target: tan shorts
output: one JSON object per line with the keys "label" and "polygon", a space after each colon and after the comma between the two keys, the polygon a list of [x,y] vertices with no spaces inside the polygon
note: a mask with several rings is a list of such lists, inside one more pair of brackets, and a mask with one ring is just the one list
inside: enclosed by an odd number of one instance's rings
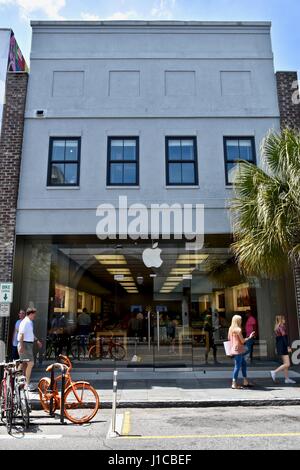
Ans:
{"label": "tan shorts", "polygon": [[18,345],[18,348],[19,356],[21,360],[25,360],[26,359],[32,361],[30,362],[34,362],[33,347],[34,343],[24,342],[23,341],[24,350],[21,354],[19,350],[20,349],[20,345]]}

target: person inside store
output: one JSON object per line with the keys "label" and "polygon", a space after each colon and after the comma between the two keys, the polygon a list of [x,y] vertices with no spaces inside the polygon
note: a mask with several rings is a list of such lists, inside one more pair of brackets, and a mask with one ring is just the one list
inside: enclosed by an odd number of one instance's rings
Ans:
{"label": "person inside store", "polygon": [[124,316],[122,318],[120,324],[120,329],[123,330],[127,330],[128,332],[129,322],[131,318],[131,314],[130,312],[126,312]]}
{"label": "person inside store", "polygon": [[93,326],[93,332],[95,333],[99,332],[103,330],[103,320],[101,316],[102,315],[97,315],[96,320]]}
{"label": "person inside store", "polygon": [[219,312],[219,326],[220,324],[219,331],[219,336],[221,340],[226,340],[228,335],[228,330],[229,326],[228,322],[226,318],[226,313],[224,312]]}
{"label": "person inside store", "polygon": [[140,323],[138,319],[137,318],[137,313],[132,313],[131,317],[128,323],[128,337],[133,337],[137,338],[139,333],[139,327]]}
{"label": "person inside store", "polygon": [[86,308],[83,308],[83,312],[78,315],[77,322],[79,335],[88,335],[90,332],[91,322],[91,318],[89,314],[88,313]]}
{"label": "person inside store", "polygon": [[214,330],[212,322],[212,314],[211,309],[208,309],[204,322],[204,331],[207,333],[206,342],[205,363],[208,364],[208,356],[211,349],[213,350],[213,354],[214,362],[216,365],[218,363],[217,358],[217,348],[215,344],[214,337]]}
{"label": "person inside store", "polygon": [[143,339],[144,327],[144,316],[142,312],[141,311],[137,313],[136,318],[138,323],[137,324],[138,328],[137,335],[139,339],[142,343]]}
{"label": "person inside store", "polygon": [[245,327],[246,337],[250,337],[251,333],[254,332],[254,335],[247,341],[246,346],[245,359],[246,357],[247,360],[248,356],[251,363],[253,360],[253,350],[255,338],[257,335],[257,321],[250,310],[246,312],[246,320]]}
{"label": "person inside store", "polygon": [[55,355],[57,356],[61,354],[62,354],[63,348],[65,344],[67,344],[66,334],[65,331],[66,323],[64,314],[62,312],[58,313],[55,313],[51,323],[50,335],[51,334],[55,342],[56,347],[55,350]]}
{"label": "person inside store", "polygon": [[219,314],[218,310],[216,309],[209,308],[208,310],[209,312],[212,316],[213,337],[215,342],[218,340],[219,340],[219,331],[220,327]]}
{"label": "person inside store", "polygon": [[176,354],[175,348],[176,336],[177,319],[172,319],[167,316],[166,322],[167,336],[170,346],[169,352],[173,354]]}
{"label": "person inside store", "polygon": [[85,348],[86,340],[90,333],[91,325],[91,318],[89,314],[88,313],[86,308],[83,308],[83,311],[79,314],[77,319],[78,333],[80,336],[80,345],[84,348]]}

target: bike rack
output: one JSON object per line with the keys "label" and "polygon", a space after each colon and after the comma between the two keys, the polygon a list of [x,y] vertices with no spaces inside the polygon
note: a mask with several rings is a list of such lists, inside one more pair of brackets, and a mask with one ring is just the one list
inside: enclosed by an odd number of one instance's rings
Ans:
{"label": "bike rack", "polygon": [[[55,382],[54,377],[55,369],[60,369],[61,373],[62,373],[61,386],[61,391],[60,412],[60,423],[64,425],[64,400],[65,378],[65,373],[68,368],[65,364],[57,363],[56,363],[52,365],[51,373],[50,392],[53,393],[54,385]],[[53,410],[53,395],[50,400],[50,404],[49,408],[50,416],[54,418],[55,414]]]}

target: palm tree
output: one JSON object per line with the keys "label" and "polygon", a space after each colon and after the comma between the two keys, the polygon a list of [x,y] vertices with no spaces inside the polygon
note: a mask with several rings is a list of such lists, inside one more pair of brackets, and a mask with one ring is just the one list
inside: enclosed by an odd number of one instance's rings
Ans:
{"label": "palm tree", "polygon": [[300,132],[290,129],[285,129],[280,133],[270,132],[264,140],[262,146],[262,169],[246,161],[238,163],[234,184],[235,195],[230,206],[232,216],[234,236],[235,240],[232,247],[240,268],[244,274],[262,277],[275,278],[283,274],[289,264],[294,266],[299,265],[300,257]]}

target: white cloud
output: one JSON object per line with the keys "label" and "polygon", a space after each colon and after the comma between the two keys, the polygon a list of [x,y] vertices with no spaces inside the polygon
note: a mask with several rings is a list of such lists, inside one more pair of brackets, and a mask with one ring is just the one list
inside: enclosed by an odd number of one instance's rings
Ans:
{"label": "white cloud", "polygon": [[161,19],[172,19],[173,17],[173,10],[175,6],[176,2],[176,0],[156,0],[155,4],[151,11],[151,15],[156,18]]}
{"label": "white cloud", "polygon": [[94,21],[101,20],[101,17],[97,15],[91,13],[85,12],[81,12],[81,17],[83,20],[90,21]]}
{"label": "white cloud", "polygon": [[116,12],[111,15],[107,17],[103,17],[101,18],[100,16],[93,13],[85,12],[81,12],[80,17],[84,20],[91,21],[108,20],[113,21],[122,20],[141,19],[138,14],[135,10],[129,10],[131,11],[120,12]]}
{"label": "white cloud", "polygon": [[138,19],[139,17],[138,13],[134,10],[129,10],[131,11],[123,12],[116,12],[112,15],[104,19],[109,20],[123,20]]}
{"label": "white cloud", "polygon": [[30,14],[37,11],[42,12],[50,19],[59,20],[64,19],[59,13],[61,9],[65,6],[67,0],[0,0],[0,5],[14,5],[19,7],[19,13],[22,19],[28,19]]}

